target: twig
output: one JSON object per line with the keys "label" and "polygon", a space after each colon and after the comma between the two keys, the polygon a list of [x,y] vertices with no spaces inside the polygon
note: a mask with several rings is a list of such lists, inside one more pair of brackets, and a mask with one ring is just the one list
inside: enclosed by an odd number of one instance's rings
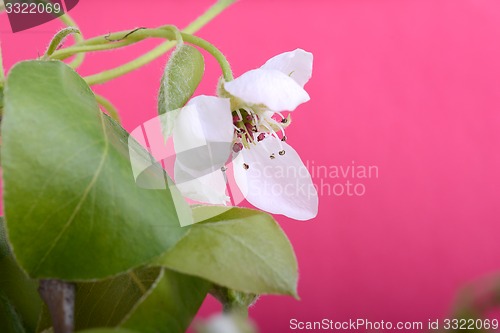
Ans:
{"label": "twig", "polygon": [[47,305],[51,316],[54,333],[72,333],[74,330],[74,314],[75,292],[75,288],[74,284],[54,279],[48,279],[46,280],[40,280],[39,286],[38,290],[42,298]]}

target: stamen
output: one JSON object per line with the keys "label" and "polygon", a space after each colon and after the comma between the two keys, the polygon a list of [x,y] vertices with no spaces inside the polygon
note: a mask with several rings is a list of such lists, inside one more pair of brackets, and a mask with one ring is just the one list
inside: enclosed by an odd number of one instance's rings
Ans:
{"label": "stamen", "polygon": [[254,113],[252,114],[254,123],[257,124],[259,123],[259,117]]}
{"label": "stamen", "polygon": [[237,153],[241,151],[243,148],[243,144],[239,142],[238,142],[234,144],[233,147],[233,152]]}
{"label": "stamen", "polygon": [[246,123],[245,124],[244,128],[239,128],[238,133],[238,137],[242,139],[244,141],[243,144],[244,146],[248,148],[247,145],[248,141],[252,142],[253,137],[252,136],[250,131],[249,133],[247,126],[245,126],[249,124]]}
{"label": "stamen", "polygon": [[250,144],[248,140],[247,141],[247,136],[246,134],[241,137],[241,138],[243,146],[248,149],[249,147],[250,149]]}
{"label": "stamen", "polygon": [[243,167],[246,171],[247,170],[249,169],[249,165],[245,163],[243,163]]}
{"label": "stamen", "polygon": [[[265,123],[266,122],[262,122],[262,126],[268,129],[271,135],[278,139],[279,145],[280,150],[283,150],[283,145],[280,143],[282,142],[278,135],[277,134],[270,125],[269,122]],[[274,119],[267,117],[266,116],[266,120],[275,121],[273,122],[277,123]],[[284,131],[282,127],[280,125],[279,127],[282,131],[282,132],[284,136]]]}
{"label": "stamen", "polygon": [[276,132],[266,123],[262,123],[261,125],[267,129],[271,135],[278,139],[278,140],[280,139]]}
{"label": "stamen", "polygon": [[[249,121],[253,121],[254,124],[258,124],[259,122],[259,117],[255,111],[251,108],[245,107],[241,108],[246,111],[248,113],[247,120]],[[251,117],[251,119],[248,118]]]}
{"label": "stamen", "polygon": [[275,159],[275,155],[273,152],[270,156],[270,159]]}
{"label": "stamen", "polygon": [[[268,123],[268,124],[276,126],[281,132],[283,137],[284,135],[285,137],[285,132],[284,128],[281,124],[271,117],[267,117],[266,120]],[[277,138],[279,139],[278,136]]]}
{"label": "stamen", "polygon": [[279,155],[283,156],[284,154],[285,156],[285,150],[281,150],[280,152],[279,150]]}
{"label": "stamen", "polygon": [[286,142],[287,138],[286,136],[283,136],[281,140],[282,142]]}
{"label": "stamen", "polygon": [[242,121],[243,119],[242,115],[239,109],[236,109],[235,111],[237,114],[239,118],[238,122],[239,121]]}
{"label": "stamen", "polygon": [[264,133],[260,133],[257,137],[257,141],[261,141],[265,138],[265,134]]}
{"label": "stamen", "polygon": [[253,130],[253,128],[252,124],[248,123],[245,123],[245,127],[247,132],[250,134],[251,132],[255,132]]}
{"label": "stamen", "polygon": [[248,107],[242,107],[242,109],[248,113],[250,115],[255,115],[255,113],[253,109]]}

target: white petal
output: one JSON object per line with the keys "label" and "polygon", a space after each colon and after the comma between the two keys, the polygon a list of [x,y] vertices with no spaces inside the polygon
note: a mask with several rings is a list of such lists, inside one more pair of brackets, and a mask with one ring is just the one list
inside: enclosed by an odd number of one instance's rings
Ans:
{"label": "white petal", "polygon": [[250,319],[246,318],[233,314],[228,314],[224,313],[222,314],[218,314],[211,317],[208,320],[197,325],[196,331],[199,333],[256,333],[257,330],[254,324]]}
{"label": "white petal", "polygon": [[182,163],[185,167],[189,168],[194,177],[198,176],[202,176],[220,168],[224,165],[231,153],[231,146],[234,132],[232,122],[232,118],[229,99],[207,96],[199,96],[191,100],[180,112],[176,120],[173,132],[173,137],[174,147],[176,154],[176,162]]}
{"label": "white petal", "polygon": [[[268,137],[249,149],[243,149],[234,161],[234,173],[236,182],[246,199],[253,205],[261,209],[274,214],[281,214],[299,220],[306,220],[316,217],[318,209],[318,198],[316,190],[312,182],[310,174],[297,153],[291,146],[273,137]],[[279,155],[279,151],[284,149],[285,155]],[[243,162],[247,165],[248,169],[243,168]],[[274,159],[269,157],[274,153]]]}
{"label": "white petal", "polygon": [[198,172],[190,169],[177,160],[176,161],[174,167],[174,178],[177,187],[184,197],[200,202],[214,204],[225,204],[229,201],[229,197],[226,194],[226,182],[223,173],[220,169],[200,176]]}
{"label": "white petal", "polygon": [[313,61],[313,54],[301,49],[296,49],[296,50],[280,54],[268,60],[261,68],[269,70],[271,69],[278,70],[289,76],[297,82],[302,88],[308,82],[312,75]]}
{"label": "white petal", "polygon": [[273,111],[293,111],[299,105],[309,100],[310,98],[306,91],[296,82],[292,78],[277,70],[256,69],[247,72],[234,80],[224,83],[225,90],[234,96],[239,98],[244,101],[251,104],[263,104]]}

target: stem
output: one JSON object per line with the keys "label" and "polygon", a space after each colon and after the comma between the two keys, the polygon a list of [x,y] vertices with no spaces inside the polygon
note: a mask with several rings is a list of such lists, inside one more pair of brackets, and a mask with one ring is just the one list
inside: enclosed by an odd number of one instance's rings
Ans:
{"label": "stem", "polygon": [[50,43],[48,47],[44,56],[44,60],[50,57],[57,49],[63,42],[66,37],[71,34],[79,34],[80,32],[77,28],[71,27],[66,27],[58,32],[53,38]]}
{"label": "stem", "polygon": [[185,41],[198,46],[204,49],[210,53],[218,62],[222,70],[224,77],[225,81],[230,81],[234,79],[232,71],[228,62],[226,58],[222,52],[212,44],[203,39],[192,35],[188,35],[183,33],[182,36]]}
{"label": "stem", "polygon": [[244,318],[248,318],[248,308],[255,303],[259,296],[254,294],[245,293],[233,290],[217,285],[213,285],[209,293],[213,296],[222,304],[223,308],[223,312],[229,314],[236,314]]}
{"label": "stem", "polygon": [[95,93],[95,97],[97,101],[108,113],[110,117],[120,124],[121,122],[119,115],[117,110],[111,102],[102,96]]}
{"label": "stem", "polygon": [[[67,13],[63,15],[58,18],[69,27],[73,27],[79,30],[79,28],[75,21]],[[85,55],[85,53],[78,53],[73,60],[73,61],[68,65],[75,69],[80,66],[83,62]],[[82,34],[81,33],[79,34],[75,34],[74,36],[76,43],[83,42],[84,38]]]}
{"label": "stem", "polygon": [[40,280],[39,289],[39,293],[44,301],[47,305],[51,316],[54,332],[55,333],[72,333],[74,329],[74,312],[75,292],[75,288],[74,284],[54,279],[49,279],[45,280]]}
{"label": "stem", "polygon": [[[130,72],[147,64],[162,56],[164,54],[169,50],[174,47],[176,43],[173,41],[169,41],[161,44],[147,53],[129,62],[115,68],[96,74],[85,77],[84,78],[89,85],[91,85],[103,83]],[[189,26],[182,30],[182,32],[189,34],[195,33],[224,10],[236,0],[219,0],[203,14],[190,24]]]}
{"label": "stem", "polygon": [[79,44],[66,48],[56,51],[50,57],[50,59],[59,60],[63,60],[76,54],[83,54],[87,52],[100,51],[109,50],[126,46],[130,45],[137,41],[127,39],[118,42],[103,44],[81,45]]}
{"label": "stem", "polygon": [[[51,59],[63,60],[78,52],[86,52],[112,49],[129,45],[136,43],[147,38],[154,37],[172,39],[177,39],[177,44],[185,41],[198,46],[204,49],[212,55],[218,62],[223,72],[224,78],[227,82],[233,80],[233,75],[229,64],[223,53],[212,44],[205,40],[195,36],[185,33],[179,33],[177,29],[171,26],[165,26],[155,29],[137,29],[132,32],[128,31],[118,32],[102,36],[89,39],[82,43],[56,52],[51,57]],[[128,72],[121,72],[118,77]],[[116,42],[110,42],[110,40],[116,40]],[[107,73],[105,72],[96,75]]]}
{"label": "stem", "polygon": [[71,47],[56,51],[51,57],[51,59],[63,60],[79,52],[87,52],[108,50],[126,46],[136,43],[150,37],[166,38],[171,40],[175,38],[179,44],[182,40],[182,36],[176,27],[170,26],[164,26],[157,29],[138,28],[132,31],[129,30],[112,33],[102,36],[92,38],[86,40]]}

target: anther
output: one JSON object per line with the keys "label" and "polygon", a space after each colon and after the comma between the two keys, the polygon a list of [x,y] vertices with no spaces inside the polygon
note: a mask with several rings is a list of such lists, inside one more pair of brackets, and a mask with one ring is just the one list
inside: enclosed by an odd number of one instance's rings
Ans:
{"label": "anther", "polygon": [[270,156],[270,159],[275,159],[275,155],[273,152]]}
{"label": "anther", "polygon": [[285,156],[285,150],[281,150],[280,152],[279,150],[279,155],[283,156],[284,154]]}
{"label": "anther", "polygon": [[257,141],[261,141],[265,138],[265,134],[264,133],[260,133],[257,138]]}
{"label": "anther", "polygon": [[227,169],[224,165],[223,167],[222,165],[221,170],[223,172],[227,171]]}
{"label": "anther", "polygon": [[287,138],[286,136],[283,136],[281,140],[282,142],[286,142]]}
{"label": "anther", "polygon": [[249,169],[249,165],[245,163],[243,163],[243,167],[246,171],[247,170]]}
{"label": "anther", "polygon": [[281,121],[281,123],[285,124],[289,121],[288,120],[287,118],[283,118]]}
{"label": "anther", "polygon": [[235,143],[233,146],[233,150],[236,154],[237,153],[243,149],[243,144],[238,142],[239,143]]}
{"label": "anther", "polygon": [[253,131],[253,126],[249,123],[245,123],[245,126],[246,128],[249,133]]}

